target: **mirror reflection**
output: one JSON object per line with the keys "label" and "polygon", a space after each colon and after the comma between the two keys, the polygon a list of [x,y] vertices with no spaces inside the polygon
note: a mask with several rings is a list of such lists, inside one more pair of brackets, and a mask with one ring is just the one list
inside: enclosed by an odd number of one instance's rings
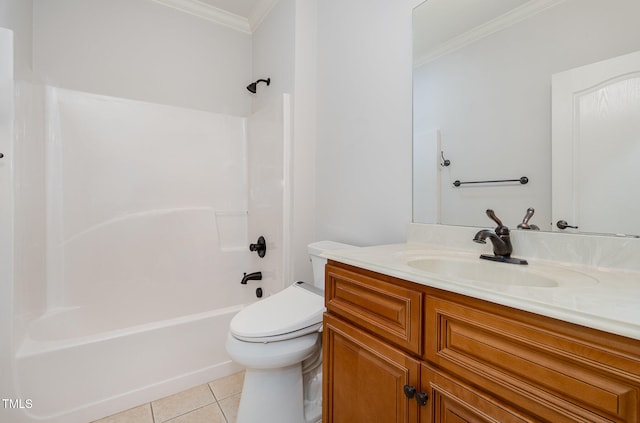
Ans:
{"label": "mirror reflection", "polygon": [[[507,226],[514,228],[524,220],[530,206],[536,210],[527,222],[544,230],[558,230],[555,220],[559,219],[552,209],[552,75],[568,70],[640,50],[640,29],[636,18],[640,13],[640,3],[635,0],[618,0],[607,2],[596,0],[489,0],[480,2],[472,0],[427,0],[414,10],[414,222],[456,225],[492,226],[484,212],[490,207]],[[600,190],[595,204],[608,202],[615,190]],[[599,226],[598,232],[621,233],[620,227],[610,228]],[[513,180],[512,181],[454,185],[455,181],[468,182]],[[573,196],[586,188],[575,182],[571,188]],[[597,207],[589,213],[611,213],[604,207]],[[575,216],[568,214],[565,219],[570,226]],[[612,216],[602,216],[605,221],[619,220]],[[522,177],[529,179],[526,184],[519,183]],[[637,233],[631,228],[622,233]],[[563,231],[577,231],[581,229],[567,228]],[[632,191],[626,191],[628,200]]]}
{"label": "mirror reflection", "polygon": [[640,51],[558,73],[552,78],[552,220],[556,222],[568,219],[582,232],[611,232],[621,235],[640,235],[640,199],[633,193],[640,184],[640,173],[637,168],[640,161]]}

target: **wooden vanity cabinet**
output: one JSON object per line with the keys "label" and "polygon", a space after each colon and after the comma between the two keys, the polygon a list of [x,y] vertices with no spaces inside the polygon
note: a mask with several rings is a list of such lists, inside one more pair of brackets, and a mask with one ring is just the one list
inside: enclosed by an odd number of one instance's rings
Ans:
{"label": "wooden vanity cabinet", "polygon": [[330,401],[323,401],[323,421],[335,423],[376,422],[388,422],[409,423],[418,421],[418,407],[416,401],[409,401],[404,392],[404,386],[418,387],[420,378],[420,356],[422,352],[422,309],[424,302],[423,293],[385,276],[327,264],[325,289],[326,299],[330,305],[324,317],[323,338],[323,381],[323,396]]}
{"label": "wooden vanity cabinet", "polygon": [[326,307],[323,340],[323,421],[327,423],[390,422],[428,423],[447,422],[640,422],[640,341],[622,337],[453,293],[432,288],[347,265],[330,261],[326,267]]}

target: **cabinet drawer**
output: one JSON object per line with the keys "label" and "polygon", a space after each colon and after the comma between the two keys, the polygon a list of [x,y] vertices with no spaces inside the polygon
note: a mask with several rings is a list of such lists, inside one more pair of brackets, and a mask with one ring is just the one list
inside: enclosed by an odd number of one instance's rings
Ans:
{"label": "cabinet drawer", "polygon": [[423,293],[413,288],[406,287],[407,283],[390,277],[364,271],[360,269],[356,272],[351,270],[345,265],[334,265],[330,263],[325,266],[325,286],[326,306],[328,311],[368,330],[380,337],[410,352],[417,354],[422,354],[422,327]]}
{"label": "cabinet drawer", "polygon": [[[429,296],[426,300],[426,336],[430,341],[424,356],[431,362],[548,421],[621,422],[639,422],[640,381],[637,376],[640,363],[637,355],[611,348],[621,341],[610,334],[603,334],[601,339],[591,330],[495,305],[475,300],[454,300],[450,297],[441,298]],[[581,338],[580,329],[589,334]]]}

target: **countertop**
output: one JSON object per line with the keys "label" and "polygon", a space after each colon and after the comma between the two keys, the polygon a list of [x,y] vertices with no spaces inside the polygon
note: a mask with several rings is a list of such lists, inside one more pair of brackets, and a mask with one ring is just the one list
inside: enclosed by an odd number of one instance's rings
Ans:
{"label": "countertop", "polygon": [[[569,322],[640,340],[640,271],[598,267],[581,264],[569,264],[527,257],[529,270],[534,272],[540,268],[551,270],[561,283],[555,287],[523,286],[510,284],[476,283],[424,271],[411,266],[408,262],[426,257],[451,257],[463,260],[480,260],[477,253],[468,251],[416,242],[408,242],[403,244],[396,244],[328,251],[323,255],[329,259],[428,286],[547,316]],[[567,275],[577,277],[563,285],[562,280]],[[518,266],[512,264],[492,263],[496,266]]]}

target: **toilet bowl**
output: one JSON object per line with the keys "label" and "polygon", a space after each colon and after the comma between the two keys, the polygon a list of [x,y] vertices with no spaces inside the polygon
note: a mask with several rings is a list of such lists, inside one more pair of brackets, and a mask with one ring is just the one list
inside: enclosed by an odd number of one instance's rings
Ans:
{"label": "toilet bowl", "polygon": [[226,349],[233,361],[245,367],[245,379],[237,417],[237,423],[277,422],[282,423],[315,423],[321,420],[322,365],[321,335],[322,317],[324,310],[324,265],[327,261],[320,255],[325,251],[332,249],[354,248],[350,245],[327,241],[323,241],[308,245],[314,272],[314,283],[296,282],[278,293],[245,307],[232,319],[226,343]]}

